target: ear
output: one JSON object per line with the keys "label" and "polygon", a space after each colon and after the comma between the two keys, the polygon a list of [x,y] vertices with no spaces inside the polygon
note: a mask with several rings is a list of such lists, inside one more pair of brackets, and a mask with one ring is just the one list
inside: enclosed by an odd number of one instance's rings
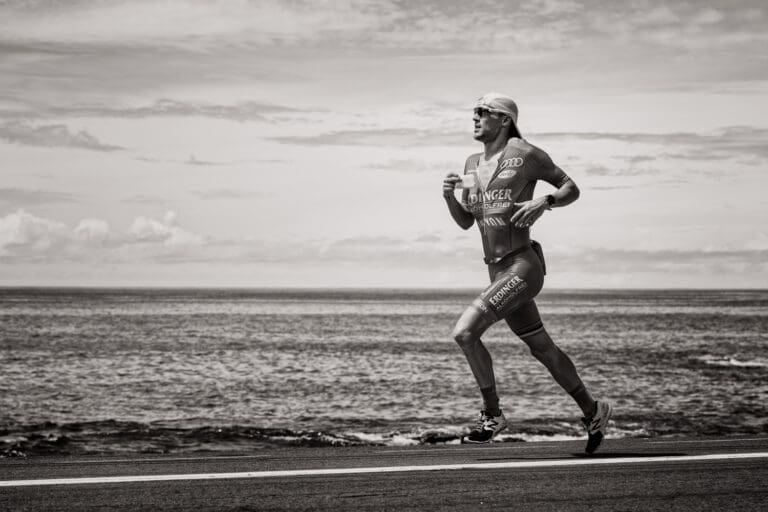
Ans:
{"label": "ear", "polygon": [[502,116],[501,119],[501,128],[502,130],[507,129],[507,136],[511,138],[513,127],[513,126],[511,118],[507,116]]}

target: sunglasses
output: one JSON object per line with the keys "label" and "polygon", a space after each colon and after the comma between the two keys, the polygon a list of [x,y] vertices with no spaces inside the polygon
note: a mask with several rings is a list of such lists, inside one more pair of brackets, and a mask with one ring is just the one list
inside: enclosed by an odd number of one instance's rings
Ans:
{"label": "sunglasses", "polygon": [[493,117],[495,118],[501,115],[489,109],[485,108],[474,108],[473,111],[474,115],[475,115],[481,118],[486,117]]}

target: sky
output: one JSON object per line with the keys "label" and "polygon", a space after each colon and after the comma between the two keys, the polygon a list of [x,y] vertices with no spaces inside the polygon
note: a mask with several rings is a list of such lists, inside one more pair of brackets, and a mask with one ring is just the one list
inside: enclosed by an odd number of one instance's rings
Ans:
{"label": "sky", "polygon": [[[477,226],[465,232],[452,222],[441,195],[442,177],[449,172],[461,172],[466,157],[483,149],[472,137],[472,104],[482,94],[497,90],[517,99],[520,131],[529,142],[545,150],[582,190],[578,202],[546,213],[531,230],[544,247],[549,274],[545,286],[555,288],[768,288],[768,7],[760,0],[680,1],[547,0],[538,2],[386,1],[0,0],[0,286],[367,287],[483,288],[488,280]],[[539,183],[535,196],[551,193],[549,184]]]}

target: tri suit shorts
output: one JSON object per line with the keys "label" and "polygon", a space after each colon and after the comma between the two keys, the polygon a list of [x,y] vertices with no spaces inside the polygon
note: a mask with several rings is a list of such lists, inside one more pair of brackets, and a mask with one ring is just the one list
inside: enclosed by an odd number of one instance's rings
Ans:
{"label": "tri suit shorts", "polygon": [[490,263],[488,267],[491,283],[471,304],[491,323],[504,319],[516,335],[522,338],[530,336],[544,329],[534,298],[542,289],[545,271],[543,256],[540,247],[535,241],[532,244],[512,253],[496,263]]}

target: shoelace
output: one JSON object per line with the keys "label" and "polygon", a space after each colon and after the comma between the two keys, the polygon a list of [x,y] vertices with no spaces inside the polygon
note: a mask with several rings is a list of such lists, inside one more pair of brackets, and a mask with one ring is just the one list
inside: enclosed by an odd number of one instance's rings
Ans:
{"label": "shoelace", "polygon": [[477,419],[475,424],[474,431],[482,431],[488,423],[493,421],[491,417],[482,413],[480,413]]}
{"label": "shoelace", "polygon": [[604,417],[597,418],[594,416],[590,418],[582,418],[582,421],[586,429],[589,433],[593,433],[593,432],[598,430],[604,420]]}

